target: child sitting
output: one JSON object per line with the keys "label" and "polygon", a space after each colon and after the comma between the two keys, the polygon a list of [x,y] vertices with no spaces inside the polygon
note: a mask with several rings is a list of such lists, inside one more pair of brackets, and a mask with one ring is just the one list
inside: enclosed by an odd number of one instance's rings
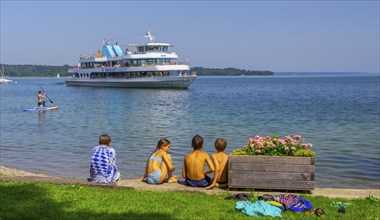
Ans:
{"label": "child sitting", "polygon": [[90,168],[90,177],[88,180],[92,182],[103,183],[112,183],[118,181],[120,177],[120,174],[116,166],[116,154],[114,148],[110,147],[111,143],[111,137],[105,134],[99,136],[99,145],[93,148],[92,152],[92,156]]}
{"label": "child sitting", "polygon": [[175,169],[173,165],[171,155],[167,153],[169,152],[171,142],[167,139],[160,139],[155,149],[150,156],[147,162],[145,171],[142,181],[146,180],[149,184],[160,184],[167,180],[167,182],[171,183],[173,182],[177,182],[177,176],[173,176],[172,173]]}
{"label": "child sitting", "polygon": [[209,156],[206,152],[202,152],[201,150],[203,147],[203,139],[200,135],[195,135],[192,140],[192,148],[194,149],[192,153],[190,153],[184,157],[184,162],[182,170],[182,176],[185,180],[185,185],[195,187],[205,187],[210,184],[211,180],[204,172],[205,163],[206,162],[212,173],[215,169],[214,166]]}
{"label": "child sitting", "polygon": [[[212,154],[211,158],[215,167],[215,170],[214,177],[210,186],[206,187],[206,189],[212,189],[213,187],[217,187],[224,188],[228,186],[228,172],[227,168],[228,156],[224,151],[225,150],[227,146],[227,142],[226,140],[222,138],[218,138],[215,142],[215,148],[217,152],[216,154]],[[207,171],[206,174],[213,172],[211,171]]]}

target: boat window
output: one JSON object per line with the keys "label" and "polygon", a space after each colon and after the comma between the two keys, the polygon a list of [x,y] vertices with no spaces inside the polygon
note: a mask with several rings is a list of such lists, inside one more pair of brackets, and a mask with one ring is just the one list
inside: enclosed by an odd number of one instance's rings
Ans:
{"label": "boat window", "polygon": [[168,46],[163,46],[163,51],[168,51]]}
{"label": "boat window", "polygon": [[123,66],[127,66],[127,67],[131,65],[130,62],[131,61],[124,61]]}
{"label": "boat window", "polygon": [[119,61],[112,61],[111,64],[111,66],[117,66],[115,67],[119,66]]}
{"label": "boat window", "polygon": [[96,62],[98,63],[94,63],[94,67],[99,67],[97,68],[102,67],[103,67],[103,68],[107,66],[108,66],[106,62]]}
{"label": "boat window", "polygon": [[139,60],[132,60],[131,63],[132,66],[140,66],[141,65],[141,61]]}
{"label": "boat window", "polygon": [[85,63],[81,63],[81,68],[92,68],[93,67],[93,63],[87,62],[83,62]]}
{"label": "boat window", "polygon": [[157,64],[157,60],[155,59],[147,59],[146,62],[148,64]]}

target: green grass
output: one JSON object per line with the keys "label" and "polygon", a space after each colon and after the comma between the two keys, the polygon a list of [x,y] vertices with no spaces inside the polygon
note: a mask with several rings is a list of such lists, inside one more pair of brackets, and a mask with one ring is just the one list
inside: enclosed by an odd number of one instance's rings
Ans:
{"label": "green grass", "polygon": [[[250,219],[254,218],[234,210],[236,201],[223,199],[228,195],[208,195],[197,193],[173,192],[161,192],[141,191],[124,188],[108,188],[73,185],[61,185],[41,183],[15,182],[0,182],[0,219],[113,219],[230,219]],[[343,199],[333,199],[322,197],[313,197],[306,195],[302,195],[303,198],[309,200],[315,208],[322,208],[326,214],[325,219],[379,219],[380,201],[372,197],[351,200]],[[316,215],[287,211],[282,213],[283,219],[318,219]],[[346,208],[346,214],[337,213],[338,208],[328,206],[335,201],[349,202],[353,205]],[[254,202],[258,199],[254,197],[250,200]],[[254,219],[268,219],[268,217],[262,217]]]}

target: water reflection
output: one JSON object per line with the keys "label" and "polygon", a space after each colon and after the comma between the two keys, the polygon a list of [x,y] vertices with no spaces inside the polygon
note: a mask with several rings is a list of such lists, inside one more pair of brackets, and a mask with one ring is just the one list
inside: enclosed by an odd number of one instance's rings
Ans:
{"label": "water reflection", "polygon": [[42,127],[45,125],[45,119],[46,119],[45,115],[46,111],[38,111],[38,118],[39,126]]}

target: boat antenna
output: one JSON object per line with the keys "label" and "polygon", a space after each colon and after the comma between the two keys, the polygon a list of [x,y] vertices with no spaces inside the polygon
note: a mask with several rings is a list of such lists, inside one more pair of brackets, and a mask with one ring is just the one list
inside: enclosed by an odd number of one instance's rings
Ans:
{"label": "boat antenna", "polygon": [[144,37],[145,38],[149,39],[149,43],[153,43],[154,41],[154,36],[152,35],[151,34],[149,30]]}

